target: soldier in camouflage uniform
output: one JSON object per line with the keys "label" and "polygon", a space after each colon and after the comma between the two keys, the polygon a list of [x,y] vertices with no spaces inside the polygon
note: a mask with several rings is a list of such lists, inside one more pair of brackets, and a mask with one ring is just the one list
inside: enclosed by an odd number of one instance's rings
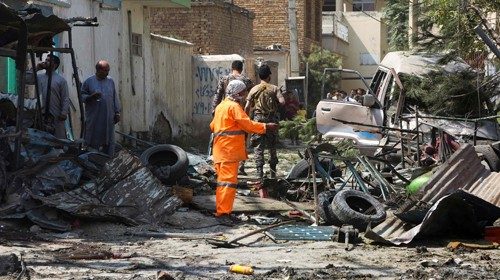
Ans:
{"label": "soldier in camouflage uniform", "polygon": [[[249,114],[252,109],[253,120],[263,123],[274,123],[278,124],[279,120],[278,106],[284,104],[285,100],[281,92],[278,87],[269,83],[271,72],[268,65],[262,65],[258,71],[261,83],[255,86],[250,90],[245,107],[246,114]],[[278,134],[276,132],[263,135],[255,134],[251,136],[251,143],[254,148],[254,154],[256,162],[257,174],[259,178],[263,179],[264,154],[264,150],[266,147],[269,149],[270,157],[269,161],[271,173],[271,177],[275,179],[276,167],[278,161],[276,149]]]}
{"label": "soldier in camouflage uniform", "polygon": [[226,96],[226,89],[229,82],[236,79],[244,82],[246,86],[248,92],[253,86],[253,82],[248,78],[242,74],[243,66],[243,61],[233,61],[231,67],[232,71],[228,76],[223,76],[218,82],[217,90],[213,98],[212,103],[212,116],[214,115],[215,109],[222,101]]}
{"label": "soldier in camouflage uniform", "polygon": [[[222,101],[226,96],[226,88],[230,81],[235,80],[239,80],[243,82],[246,86],[247,92],[253,87],[253,82],[249,78],[242,74],[243,68],[243,61],[236,60],[232,62],[231,68],[232,72],[227,76],[223,76],[218,82],[217,90],[213,98],[212,105],[212,116],[213,116],[216,108]],[[239,171],[238,173],[242,175],[246,175],[245,169],[245,161],[241,161],[239,167]],[[242,104],[241,103],[242,107],[246,104]]]}

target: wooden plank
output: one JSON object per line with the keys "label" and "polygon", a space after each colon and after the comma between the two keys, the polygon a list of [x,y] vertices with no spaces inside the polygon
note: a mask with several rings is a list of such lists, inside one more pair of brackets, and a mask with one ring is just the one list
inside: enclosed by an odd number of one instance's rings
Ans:
{"label": "wooden plank", "polygon": [[[273,211],[285,211],[294,210],[290,206],[285,203],[284,202],[268,198],[264,198],[249,196],[236,196],[233,207],[233,212],[250,212]],[[200,208],[212,211],[215,211],[215,195],[208,195],[204,196],[193,196],[193,204]],[[314,210],[314,206],[312,203],[302,202],[295,202],[293,203],[303,210]]]}

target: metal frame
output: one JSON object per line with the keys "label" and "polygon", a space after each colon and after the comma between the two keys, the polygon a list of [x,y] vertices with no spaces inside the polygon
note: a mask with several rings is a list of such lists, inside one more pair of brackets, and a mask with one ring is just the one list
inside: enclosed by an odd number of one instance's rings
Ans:
{"label": "metal frame", "polygon": [[[69,53],[71,57],[73,72],[73,77],[75,80],[80,112],[81,130],[80,135],[83,137],[85,126],[85,121],[83,104],[81,94],[81,85],[76,64],[76,58],[72,44],[72,34],[71,30],[72,26],[89,26],[91,27],[98,26],[97,18],[89,18],[77,17],[64,20],[69,28],[53,34],[52,37],[67,30],[68,34],[69,47],[65,48],[39,47],[36,46],[28,48],[28,38],[29,32],[26,20],[18,15],[11,12],[13,19],[17,20],[16,24],[19,24],[17,45],[15,50],[3,47],[0,47],[0,56],[14,58],[16,63],[16,80],[18,81],[16,91],[18,96],[16,118],[16,131],[12,137],[16,137],[14,151],[14,159],[15,169],[20,168],[20,157],[21,141],[23,136],[22,125],[24,105],[26,78],[26,60],[29,54],[29,58],[33,67],[33,73],[35,81],[35,86],[37,102],[37,115],[38,123],[35,123],[35,126],[43,127],[40,122],[42,119],[41,108],[40,91],[37,79],[35,61],[35,53],[48,52],[52,53],[56,51],[62,53]],[[47,100],[50,100],[51,73],[49,75],[48,91]],[[50,107],[46,105],[46,113]]]}

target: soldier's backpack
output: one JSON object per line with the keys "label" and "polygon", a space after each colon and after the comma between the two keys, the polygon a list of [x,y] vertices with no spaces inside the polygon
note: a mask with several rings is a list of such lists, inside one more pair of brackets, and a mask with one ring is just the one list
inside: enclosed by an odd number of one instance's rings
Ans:
{"label": "soldier's backpack", "polygon": [[255,94],[254,100],[256,108],[261,110],[261,113],[268,115],[274,113],[276,113],[278,109],[278,103],[273,91],[272,91],[262,84],[258,89],[258,90]]}

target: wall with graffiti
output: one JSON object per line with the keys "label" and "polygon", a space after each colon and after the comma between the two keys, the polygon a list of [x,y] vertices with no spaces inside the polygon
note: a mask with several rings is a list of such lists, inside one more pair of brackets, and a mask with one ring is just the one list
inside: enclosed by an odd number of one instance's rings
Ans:
{"label": "wall with graffiti", "polygon": [[217,84],[220,78],[231,73],[231,63],[235,60],[244,60],[244,58],[238,55],[235,54],[231,55],[215,55],[193,56],[193,106],[192,110],[193,118],[193,127],[199,129],[192,129],[198,136],[207,137],[210,135],[209,124],[212,118],[211,113],[211,105],[213,97],[217,89]]}

